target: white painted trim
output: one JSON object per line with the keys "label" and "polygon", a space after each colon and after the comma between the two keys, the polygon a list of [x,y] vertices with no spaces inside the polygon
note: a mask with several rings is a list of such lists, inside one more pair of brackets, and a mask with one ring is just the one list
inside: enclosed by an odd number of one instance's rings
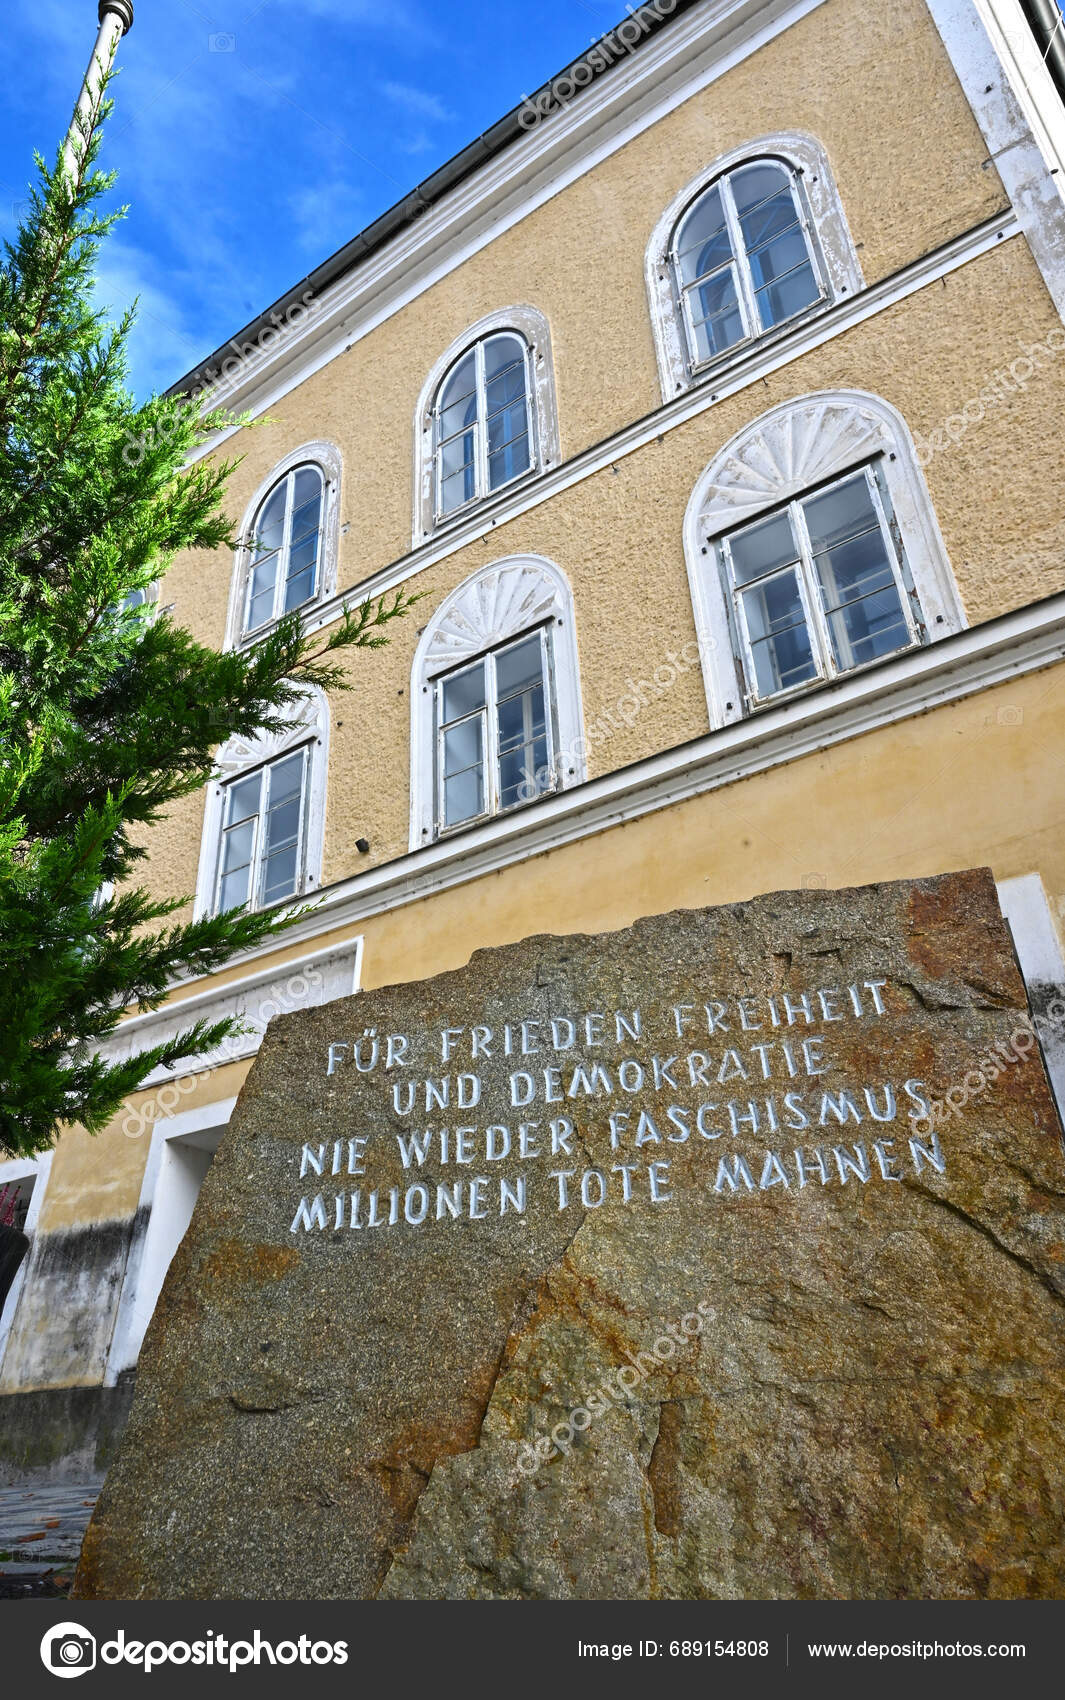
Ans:
{"label": "white painted trim", "polygon": [[342,456],[340,448],[332,442],[319,439],[302,444],[283,457],[263,480],[246,506],[239,529],[228,606],[224,648],[252,647],[276,628],[277,621],[273,620],[246,635],[243,628],[247,583],[251,554],[247,541],[253,533],[254,522],[263,504],[274,488],[296,467],[311,463],[319,468],[323,481],[323,502],[320,523],[318,585],[315,598],[301,610],[306,618],[316,604],[328,602],[336,593],[338,576],[340,492],[342,473]]}
{"label": "white painted trim", "polygon": [[557,788],[564,789],[581,784],[587,776],[579,665],[572,591],[567,577],[554,563],[539,555],[521,554],[490,562],[453,589],[426,625],[415,652],[411,676],[411,790],[410,845],[412,852],[432,841],[435,831],[434,678],[450,667],[483,654],[536,625],[550,621],[553,664]]}
{"label": "white painted trim", "polygon": [[1065,109],[1017,0],[927,0],[930,12],[1057,311],[1065,321]]}
{"label": "white painted trim", "polygon": [[[823,0],[707,0],[661,30],[581,93],[581,97],[529,130],[370,257],[316,298],[314,311],[245,367],[225,389],[225,407],[257,414],[272,407],[290,391],[504,233],[819,6]],[[206,441],[191,459],[213,452],[238,426]],[[207,408],[213,405],[209,388],[202,393]]]}
{"label": "white painted trim", "polygon": [[711,727],[717,728],[744,718],[745,690],[739,658],[735,656],[731,623],[715,542],[723,533],[789,501],[814,484],[879,455],[929,643],[965,628],[965,614],[910,434],[899,412],[883,399],[863,391],[826,391],[790,399],[747,425],[724,445],[697,481],[687,508],[682,532]]}
{"label": "white painted trim", "polygon": [[[661,213],[645,253],[645,278],[663,402],[667,402],[702,378],[701,370],[693,374],[682,319],[671,248],[677,227],[696,200],[717,180],[742,165],[766,158],[783,162],[792,172],[809,214],[814,247],[813,262],[825,296],[804,313],[804,320],[821,313],[843,297],[856,295],[865,285],[853,241],[825,148],[814,136],[798,131],[772,133],[752,140],[721,155],[686,184]],[[792,321],[771,329],[756,340],[759,348],[794,326]],[[714,366],[719,371],[731,364],[727,353]]]}
{"label": "white painted trim", "polygon": [[0,1389],[4,1388],[4,1361],[11,1331],[23,1289],[27,1268],[31,1260],[38,1221],[48,1183],[54,1152],[48,1151],[35,1158],[14,1160],[0,1165],[0,1186],[34,1174],[35,1182],[28,1208],[24,1230],[31,1243],[10,1287],[0,1314]]}
{"label": "white painted trim", "polygon": [[217,885],[226,787],[235,779],[295,748],[307,745],[309,754],[305,780],[303,845],[299,887],[293,901],[317,888],[320,882],[324,840],[330,725],[329,707],[324,692],[315,686],[302,687],[303,707],[293,706],[293,719],[282,733],[263,733],[252,739],[234,734],[221,749],[216,759],[216,775],[207,784],[194,910],[197,919],[214,912]]}
{"label": "white painted trim", "polygon": [[388,594],[479,538],[487,542],[494,530],[613,465],[731,397],[756,384],[790,363],[1021,233],[1012,213],[997,216],[886,280],[796,326],[766,347],[762,342],[723,371],[715,371],[685,393],[550,471],[485,503],[474,514],[340,594],[307,617],[307,631],[318,631],[339,620],[348,604]]}
{"label": "white painted trim", "polygon": [[1012,932],[1018,960],[1025,983],[1033,994],[1033,1019],[1041,1044],[1048,1077],[1060,1117],[1065,1123],[1065,1024],[1047,1018],[1046,1005],[1054,999],[1065,1002],[1065,959],[1041,876],[1037,872],[999,882],[998,887],[1000,906]]}
{"label": "white painted trim", "polygon": [[128,1255],[103,1380],[105,1386],[114,1386],[121,1374],[136,1365],[143,1339],[176,1246],[169,1224],[163,1221],[159,1193],[167,1171],[168,1145],[215,1130],[224,1131],[238,1099],[233,1096],[159,1120],[154,1124],[138,1204],[137,1218],[145,1224],[143,1232],[135,1238]]}
{"label": "white painted trim", "polygon": [[[197,1076],[230,1062],[246,1059],[257,1052],[269,1019],[297,1008],[315,1007],[360,989],[364,939],[360,936],[325,950],[313,949],[285,962],[271,962],[231,981],[183,982],[187,985],[202,984],[203,989],[124,1020],[98,1053],[110,1064],[171,1039],[200,1019],[212,1023],[233,1016],[241,1018],[248,1031],[231,1037],[218,1050],[195,1057],[182,1070],[157,1068],[144,1080],[142,1091],[169,1082],[178,1094],[195,1086]],[[134,1110],[126,1113],[139,1138],[144,1126]]]}
{"label": "white painted trim", "polygon": [[[514,332],[527,349],[527,373],[531,381],[531,413],[531,467],[515,485],[556,466],[560,459],[559,427],[550,326],[543,312],[528,304],[511,306],[489,313],[464,330],[434,363],[419,396],[413,419],[413,488],[412,549],[470,516],[465,507],[461,516],[436,516],[434,493],[434,410],[437,396],[449,373],[470,348],[496,333]],[[478,512],[483,511],[485,498],[476,504]]]}

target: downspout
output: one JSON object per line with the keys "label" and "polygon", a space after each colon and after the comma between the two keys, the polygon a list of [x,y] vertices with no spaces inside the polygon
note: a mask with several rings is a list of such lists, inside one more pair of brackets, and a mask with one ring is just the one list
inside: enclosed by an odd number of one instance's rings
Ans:
{"label": "downspout", "polygon": [[1060,97],[1065,101],[1065,19],[1054,0],[1020,0],[1021,8],[1036,40],[1041,55]]}

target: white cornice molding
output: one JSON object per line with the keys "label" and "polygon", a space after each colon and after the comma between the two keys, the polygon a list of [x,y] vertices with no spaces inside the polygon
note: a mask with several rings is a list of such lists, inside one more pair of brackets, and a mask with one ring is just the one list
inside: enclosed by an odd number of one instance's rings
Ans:
{"label": "white cornice molding", "polygon": [[498,528],[547,501],[568,488],[600,472],[820,346],[1021,233],[1012,212],[992,218],[878,284],[840,302],[767,344],[758,346],[681,395],[540,476],[478,506],[476,512],[313,609],[305,617],[306,630],[315,632],[340,619],[345,607],[385,595],[478,539],[487,541]]}
{"label": "white cornice molding", "polygon": [[1065,320],[1065,117],[1060,98],[1017,0],[927,0],[929,10],[1009,198],[1049,293],[1060,316]]}
{"label": "white cornice molding", "polygon": [[[640,49],[586,89],[568,107],[551,115],[464,181],[392,241],[329,287],[300,322],[253,357],[214,395],[210,388],[203,392],[204,403],[257,414],[275,405],[284,395],[419,296],[463,262],[695,94],[824,2],[813,0],[706,0],[643,43]],[[216,434],[189,461],[215,451],[234,431]]]}
{"label": "white cornice molding", "polygon": [[[281,945],[267,945],[241,959],[249,965],[295,943],[320,944],[292,962],[274,962],[248,972],[247,983],[274,980],[349,947],[333,942],[337,932],[387,910],[411,903],[669,806],[1065,661],[1065,592],[821,688],[570,791],[552,794],[523,809],[324,889],[315,910],[285,934]],[[147,1024],[204,1013],[211,1002],[244,986],[243,980],[219,986],[203,981],[203,989],[150,1014],[124,1021],[112,1045],[136,1032],[135,1045],[148,1044]]]}

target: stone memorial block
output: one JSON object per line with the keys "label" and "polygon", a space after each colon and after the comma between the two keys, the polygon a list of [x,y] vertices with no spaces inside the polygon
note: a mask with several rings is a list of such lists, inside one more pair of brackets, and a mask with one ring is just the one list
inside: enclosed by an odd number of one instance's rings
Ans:
{"label": "stone memorial block", "polygon": [[734,906],[653,917],[601,937],[540,937],[476,954],[464,969],[281,1016],[271,1024],[173,1264],[145,1344],[130,1425],[85,1541],[78,1597],[768,1598],[1061,1596],[1065,1579],[1065,1211],[1062,1136],[991,875],[984,870],[852,890],[779,893]]}

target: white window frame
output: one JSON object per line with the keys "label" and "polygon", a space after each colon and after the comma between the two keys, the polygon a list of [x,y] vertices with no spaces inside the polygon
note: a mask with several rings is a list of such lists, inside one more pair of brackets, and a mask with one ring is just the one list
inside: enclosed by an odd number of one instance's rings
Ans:
{"label": "white window frame", "polygon": [[[536,308],[522,303],[495,311],[468,326],[442,353],[427,376],[417,402],[413,424],[414,473],[413,486],[412,544],[415,548],[435,533],[466,518],[473,510],[507,498],[521,480],[531,479],[557,465],[561,457],[550,329],[546,317]],[[438,399],[450,373],[467,353],[499,334],[514,334],[526,347],[526,408],[529,421],[530,467],[494,490],[487,490],[487,468],[478,468],[479,494],[443,515],[439,512],[438,463],[436,425]],[[483,372],[483,351],[478,357]],[[486,435],[479,426],[478,436]]]}
{"label": "white window frame", "polygon": [[[440,835],[437,681],[536,629],[549,630],[549,672],[546,679],[551,699],[546,711],[552,743],[553,787],[534,799],[506,808],[508,816],[522,808],[534,811],[539,800],[584,782],[587,768],[573,599],[568,579],[554,563],[530,553],[493,561],[465,580],[448,595],[422,631],[411,673],[411,792],[410,849],[415,850],[432,844]],[[487,811],[475,819],[442,830],[447,836],[499,817]]]}
{"label": "white window frame", "polygon": [[[300,805],[296,852],[296,879],[293,891],[272,902],[290,902],[304,887],[304,857],[306,849],[306,826],[308,807],[310,747],[305,743],[276,756],[227,780],[224,787],[222,820],[213,912],[221,912],[221,889],[223,878],[223,849],[227,833],[249,818],[255,821],[250,859],[249,894],[244,907],[253,911],[265,907],[263,889],[266,861],[264,853],[264,820],[269,808],[264,808],[265,785],[275,767],[297,755],[302,757],[300,775]],[[229,799],[235,787],[258,774],[259,778],[259,806],[254,816],[241,817],[241,822],[226,823],[226,814]]]}
{"label": "white window frame", "polygon": [[[265,734],[249,739],[234,735],[221,749],[216,760],[216,773],[207,786],[194,914],[199,918],[217,912],[227,789],[231,783],[305,747],[304,802],[297,888],[290,896],[276,901],[283,904],[294,903],[321,884],[329,739],[329,711],[323,691],[306,686],[292,712],[292,720],[281,733]],[[257,848],[261,827],[256,834]]]}
{"label": "white window frame", "polygon": [[[720,538],[867,463],[878,461],[890,507],[891,530],[900,549],[912,589],[905,603],[921,643],[932,643],[966,628],[967,620],[910,433],[898,412],[882,398],[860,391],[826,391],[794,398],[749,423],[724,445],[696,482],[684,519],[684,546],[711,729],[734,723],[749,711],[746,680],[737,650],[736,627],[719,564]],[[782,701],[783,693],[764,702]],[[812,681],[800,690],[816,688]]]}
{"label": "white window frame", "polygon": [[0,1165],[0,1187],[32,1177],[34,1182],[23,1230],[30,1243],[0,1310],[0,1393],[19,1391],[18,1384],[5,1375],[5,1357],[28,1269],[33,1259],[35,1236],[48,1182],[54,1151],[49,1151],[35,1158],[15,1159]]}
{"label": "white window frame", "polygon": [[[337,590],[340,529],[340,495],[342,459],[338,446],[326,440],[313,440],[300,445],[273,466],[248,502],[240,524],[227,617],[224,648],[251,648],[274,630],[280,617],[277,612],[278,600],[283,593],[275,583],[275,610],[270,620],[248,632],[246,627],[254,527],[262,507],[276,487],[302,466],[314,465],[322,479],[316,588],[313,596],[299,606],[302,614],[330,598]],[[291,517],[286,513],[286,533]],[[284,583],[280,571],[277,583]],[[287,535],[282,548],[287,548]]]}
{"label": "white window frame", "polygon": [[[738,586],[732,564],[731,541],[753,521],[723,534],[716,544],[746,686],[745,699],[751,709],[780,703],[830,680],[860,671],[920,644],[923,640],[919,608],[905,556],[882,481],[881,462],[872,461],[850,469],[795,496],[760,517],[787,515],[799,547],[796,580],[815,672],[812,678],[765,695],[759,694],[753,648],[743,607],[744,594],[757,585],[759,579]],[[860,475],[864,477],[899,596],[908,641],[883,656],[842,667],[836,663],[832,636],[822,597],[804,507],[806,501]]]}
{"label": "white window frame", "polygon": [[[746,161],[708,183],[676,223],[670,249],[670,263],[675,291],[686,334],[688,370],[694,377],[741,353],[751,344],[820,310],[827,296],[824,268],[798,174],[786,160],[764,156]],[[733,179],[745,166],[763,164],[780,167],[785,174],[817,288],[814,299],[785,319],[770,325],[762,325],[747,243],[744,238],[732,187]],[[681,276],[679,238],[689,216],[714,189],[719,192],[732,252],[729,268],[735,272],[737,304],[744,334],[726,348],[704,359],[699,354],[691,297],[699,282],[685,283]]]}
{"label": "white window frame", "polygon": [[[721,155],[684,186],[664,210],[654,228],[645,254],[645,277],[663,401],[667,401],[773,339],[780,338],[836,302],[865,288],[862,272],[825,149],[813,135],[797,132],[775,132],[749,141]],[[762,161],[780,164],[790,172],[814,270],[822,289],[820,298],[789,319],[749,336],[706,362],[693,362],[695,347],[676,260],[675,243],[680,224],[706,191],[741,167]],[[736,231],[731,231],[737,256],[745,250]],[[745,278],[746,258],[739,264],[740,278]]]}
{"label": "white window frame", "polygon": [[[528,343],[517,333],[504,330],[490,333],[476,342],[446,373],[438,389],[433,409],[434,518],[437,525],[466,513],[472,507],[537,472],[537,448],[532,393],[531,355]],[[490,486],[487,420],[487,379],[485,367],[485,351],[490,342],[506,339],[521,348],[523,371],[523,394],[529,464],[498,485]],[[470,352],[474,355],[476,412],[475,419],[452,437],[472,431],[474,440],[474,494],[447,511],[442,508],[443,463],[443,441],[440,436],[441,402],[452,373]]]}
{"label": "white window frame", "polygon": [[[436,837],[445,836],[500,814],[509,813],[559,789],[554,675],[550,624],[542,624],[526,631],[514,634],[476,658],[464,660],[433,678],[435,746]],[[536,634],[540,637],[541,675],[545,704],[548,783],[531,798],[521,799],[504,807],[501,802],[498,707],[497,656],[512,645]],[[443,688],[458,674],[478,664],[484,667],[485,705],[462,718],[480,717],[482,726],[483,809],[476,815],[448,825],[445,819],[444,742],[445,724],[442,719]],[[446,726],[460,724],[454,720]]]}
{"label": "white window frame", "polygon": [[[306,468],[314,471],[319,479],[319,515],[314,584],[310,593],[288,613],[305,607],[317,600],[321,571],[322,539],[326,489],[326,481],[321,467],[315,461],[304,461],[293,467],[274,483],[256,514],[248,544],[250,556],[246,575],[242,629],[242,637],[251,640],[259,637],[279,620],[286,611],[283,607],[290,573],[291,530],[294,507],[294,487],[297,474]],[[255,560],[251,540],[255,535],[255,526],[264,507],[277,490],[283,486],[285,490],[285,509],[282,539],[276,552],[277,558],[273,596],[273,605],[270,615],[253,628],[249,624],[251,597]]]}

